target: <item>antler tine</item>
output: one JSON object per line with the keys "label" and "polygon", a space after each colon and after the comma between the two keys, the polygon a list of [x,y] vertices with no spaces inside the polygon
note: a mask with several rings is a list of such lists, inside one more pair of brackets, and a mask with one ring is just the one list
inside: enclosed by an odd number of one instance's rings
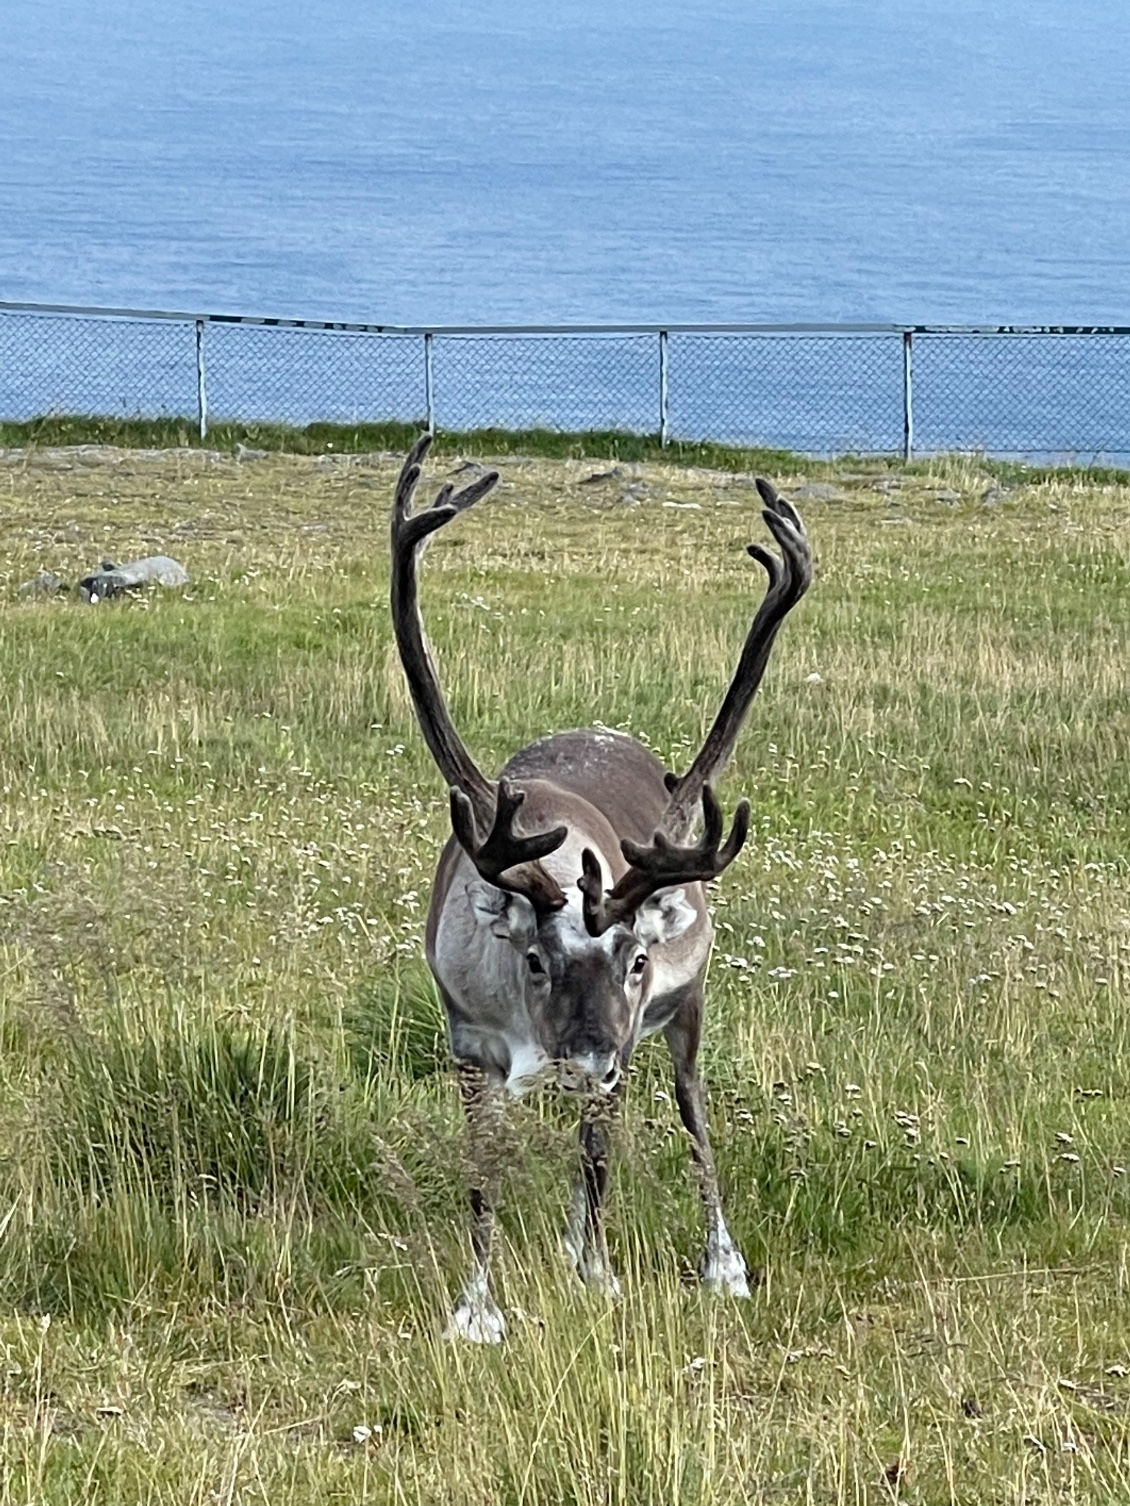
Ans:
{"label": "antler tine", "polygon": [[719,876],[735,860],[749,833],[750,803],[743,799],[736,808],[728,838],[723,845],[724,821],[721,807],[709,783],[702,789],[703,833],[697,845],[677,846],[661,829],[655,833],[650,847],[623,839],[621,849],[630,866],[612,889],[604,893],[599,862],[587,848],[582,855],[582,877],[578,885],[582,891],[585,926],[591,936],[599,936],[617,922],[628,922],[646,899],[661,889],[696,882],[707,882]]}
{"label": "antler tine", "polygon": [[495,486],[499,479],[499,473],[491,470],[450,497],[449,504],[458,514],[475,504]]}
{"label": "antler tine", "polygon": [[411,504],[421,472],[421,462],[430,445],[432,436],[424,433],[413,447],[402,468],[396,489],[392,521],[393,549],[415,551],[428,536],[476,503],[494,487],[499,477],[496,471],[488,472],[456,493],[452,482],[443,484],[431,504],[417,512],[411,512]]}
{"label": "antler tine", "polygon": [[766,478],[755,478],[755,484],[767,509],[787,519],[797,531],[803,534],[805,530],[799,514],[789,500],[778,493],[776,489]]}
{"label": "antler tine", "polygon": [[448,482],[443,485],[430,505],[429,512],[446,512],[448,516],[454,516],[470,508],[493,488],[499,479],[498,472],[492,470],[455,493],[454,483]]}
{"label": "antler tine", "polygon": [[529,836],[521,836],[514,831],[515,818],[525,799],[525,791],[515,788],[504,778],[499,780],[493,825],[485,841],[480,841],[471,801],[460,789],[450,789],[451,821],[456,837],[473,862],[481,877],[496,887],[525,896],[539,910],[555,910],[564,907],[566,899],[558,884],[540,865],[540,860],[562,845],[569,830],[563,825]]}
{"label": "antler tine", "polygon": [[719,852],[717,872],[721,874],[735,859],[747,841],[751,816],[750,802],[743,798],[736,807],[729,837]]}
{"label": "antler tine", "polygon": [[771,591],[787,578],[790,595],[795,588],[797,597],[807,589],[811,575],[811,556],[805,527],[795,508],[763,477],[754,481],[765,506],[761,515],[781,548],[783,559],[778,559],[757,543],[747,545],[747,552],[761,563],[769,575]]}
{"label": "antler tine", "polygon": [[543,833],[520,838],[514,830],[515,817],[526,799],[526,792],[504,778],[499,781],[495,819],[490,834],[478,853],[479,861],[493,866],[496,872],[500,873],[517,864],[536,861],[561,846],[567,834],[567,826],[559,826]]}
{"label": "antler tine", "polygon": [[406,457],[399,475],[395,493],[393,514],[395,523],[402,521],[408,514],[421,471],[423,461],[432,443],[434,435],[424,431],[417,439]]}
{"label": "antler tine", "polygon": [[782,562],[778,557],[758,543],[752,542],[746,546],[746,553],[764,567],[769,579],[769,591],[778,589],[782,576]]}

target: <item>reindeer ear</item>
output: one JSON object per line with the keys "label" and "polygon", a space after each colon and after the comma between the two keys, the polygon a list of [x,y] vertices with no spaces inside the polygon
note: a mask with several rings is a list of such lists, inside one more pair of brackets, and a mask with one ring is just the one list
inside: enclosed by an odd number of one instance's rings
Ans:
{"label": "reindeer ear", "polygon": [[509,941],[517,948],[525,950],[533,939],[537,929],[536,913],[531,903],[523,896],[502,890],[477,877],[466,884],[466,893],[477,921],[484,926],[488,926],[495,937]]}
{"label": "reindeer ear", "polygon": [[636,913],[633,929],[641,944],[648,948],[654,944],[672,941],[689,929],[696,919],[696,911],[689,901],[683,888],[668,888],[656,892],[642,903]]}

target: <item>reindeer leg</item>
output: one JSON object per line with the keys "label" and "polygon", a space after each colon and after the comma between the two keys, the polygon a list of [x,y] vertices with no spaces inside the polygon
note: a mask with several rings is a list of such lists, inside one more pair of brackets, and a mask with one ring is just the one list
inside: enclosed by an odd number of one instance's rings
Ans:
{"label": "reindeer leg", "polygon": [[493,1207],[497,1191],[498,1176],[496,1160],[492,1152],[492,1127],[501,1113],[502,1105],[498,1090],[493,1088],[484,1070],[469,1061],[457,1061],[462,1096],[468,1125],[473,1181],[470,1191],[472,1266],[444,1336],[461,1338],[476,1343],[499,1343],[506,1334],[505,1320],[490,1291],[489,1270],[494,1218]]}
{"label": "reindeer leg", "polygon": [[607,1185],[611,1133],[619,1106],[619,1089],[607,1097],[591,1097],[583,1104],[580,1131],[581,1171],[575,1186],[563,1243],[569,1259],[587,1287],[615,1299],[620,1297],[620,1285],[610,1266],[603,1222],[603,1202]]}
{"label": "reindeer leg", "polygon": [[728,1230],[723,1215],[718,1180],[708,1133],[705,1089],[697,1067],[704,1002],[702,986],[700,981],[691,987],[664,1032],[673,1061],[676,1097],[682,1120],[692,1139],[692,1152],[698,1172],[707,1226],[707,1244],[699,1269],[702,1282],[709,1290],[744,1298],[749,1296],[748,1269]]}

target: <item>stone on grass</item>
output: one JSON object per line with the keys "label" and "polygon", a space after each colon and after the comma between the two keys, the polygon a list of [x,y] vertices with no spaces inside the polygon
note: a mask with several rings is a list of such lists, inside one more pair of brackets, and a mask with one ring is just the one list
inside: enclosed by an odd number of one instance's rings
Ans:
{"label": "stone on grass", "polygon": [[35,577],[21,584],[18,589],[18,595],[22,598],[35,598],[52,596],[68,590],[67,584],[62,579],[52,572],[42,569]]}
{"label": "stone on grass", "polygon": [[121,565],[104,560],[99,569],[81,580],[79,584],[84,599],[93,604],[101,600],[151,585],[171,587],[183,587],[189,584],[189,574],[179,562],[166,555],[155,555]]}
{"label": "stone on grass", "polygon": [[844,501],[844,493],[835,485],[830,483],[817,481],[807,481],[792,489],[789,495],[799,501]]}

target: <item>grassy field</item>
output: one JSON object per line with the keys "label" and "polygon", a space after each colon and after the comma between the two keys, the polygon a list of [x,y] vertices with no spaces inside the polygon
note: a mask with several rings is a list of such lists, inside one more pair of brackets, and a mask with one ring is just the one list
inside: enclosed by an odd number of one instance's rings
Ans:
{"label": "grassy field", "polygon": [[[869,462],[771,476],[803,510],[818,556],[815,588],[787,625],[722,795],[754,800],[752,839],[715,894],[717,933],[705,1054],[729,1223],[761,1280],[750,1303],[711,1301],[694,1286],[701,1216],[661,1044],[637,1054],[610,1198],[610,1239],[626,1295],[612,1307],[585,1293],[558,1250],[576,1134],[569,1108],[548,1095],[514,1107],[500,1145],[507,1168],[497,1286],[512,1337],[486,1353],[440,1337],[464,1265],[463,1126],[420,942],[431,868],[446,833],[446,798],[414,727],[387,623],[387,513],[397,462],[391,455],[230,455],[32,448],[0,462],[0,1503],[547,1503],[1113,1502],[1130,1500],[1130,707],[1130,486],[1072,476],[1024,479],[960,460],[905,472]],[[681,769],[717,705],[763,582],[742,546],[763,533],[750,475],[701,467],[504,456],[498,493],[436,540],[424,567],[423,602],[457,721],[487,769],[545,730],[598,722],[629,730]],[[100,560],[163,551],[184,560],[190,591],[93,608],[16,594],[40,567],[75,580]],[[431,467],[436,483],[464,463],[449,453]]]}

